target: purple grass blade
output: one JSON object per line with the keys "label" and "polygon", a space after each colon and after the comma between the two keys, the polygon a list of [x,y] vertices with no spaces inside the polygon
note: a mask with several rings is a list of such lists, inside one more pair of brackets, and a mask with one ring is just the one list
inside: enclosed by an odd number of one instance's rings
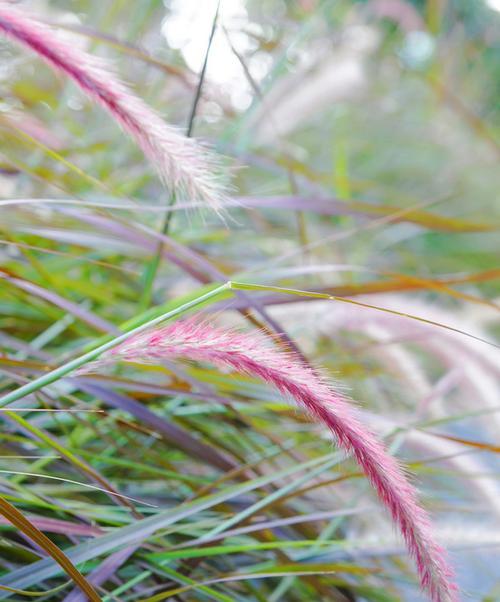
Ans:
{"label": "purple grass blade", "polygon": [[[28,516],[29,520],[41,531],[47,533],[47,532],[68,535],[90,537],[95,537],[103,534],[105,532],[101,528],[90,525],[73,523],[68,521],[44,517],[38,517]],[[10,525],[9,521],[3,517],[0,517],[0,524]]]}
{"label": "purple grass blade", "polygon": [[111,323],[101,318],[77,304],[62,297],[57,293],[48,290],[30,281],[11,275],[4,271],[0,271],[0,279],[4,279],[21,290],[38,297],[56,306],[73,315],[82,321],[88,324],[97,330],[102,332],[115,334],[119,333],[118,329]]}
{"label": "purple grass blade", "polygon": [[[139,544],[125,548],[114,553],[107,558],[95,569],[86,577],[89,582],[96,587],[101,585],[110,579],[129,558],[136,550],[139,546]],[[63,602],[86,602],[86,598],[79,589],[74,588],[72,592],[65,597]]]}

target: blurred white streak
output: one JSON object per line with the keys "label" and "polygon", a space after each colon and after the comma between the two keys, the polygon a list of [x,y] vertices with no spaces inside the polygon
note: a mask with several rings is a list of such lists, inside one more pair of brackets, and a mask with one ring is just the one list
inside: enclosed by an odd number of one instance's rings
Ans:
{"label": "blurred white streak", "polygon": [[[357,98],[367,86],[367,73],[366,60],[378,45],[379,37],[375,28],[357,25],[346,29],[341,44],[334,49],[322,46],[313,50],[313,55],[308,57],[306,62],[295,71],[278,79],[265,98],[265,103],[256,110],[248,126],[254,130],[254,139],[256,144],[263,145],[274,142],[277,129],[280,136],[290,134],[316,115],[335,104]],[[272,107],[272,120],[269,119],[269,107]]]}

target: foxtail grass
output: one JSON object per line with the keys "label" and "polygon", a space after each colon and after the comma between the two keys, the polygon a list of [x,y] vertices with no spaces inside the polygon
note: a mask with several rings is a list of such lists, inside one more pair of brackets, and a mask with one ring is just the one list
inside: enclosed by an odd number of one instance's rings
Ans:
{"label": "foxtail grass", "polygon": [[12,40],[34,52],[57,71],[70,79],[93,101],[102,106],[130,137],[135,141],[155,167],[163,182],[177,197],[206,202],[212,208],[218,211],[225,196],[224,189],[219,176],[219,158],[203,144],[184,135],[174,127],[168,124],[121,80],[107,61],[92,55],[62,38],[55,29],[36,19],[24,9],[17,8],[9,2],[0,0],[0,32]]}
{"label": "foxtail grass", "polygon": [[416,491],[406,477],[401,467],[359,418],[357,410],[332,386],[321,372],[305,364],[292,353],[275,348],[259,333],[245,333],[217,328],[208,323],[191,319],[178,321],[169,325],[140,332],[102,354],[96,365],[120,360],[157,365],[170,359],[184,359],[211,363],[219,368],[230,369],[261,379],[307,410],[310,415],[329,429],[339,447],[354,457],[367,476],[404,538],[410,553],[415,559],[422,587],[427,590],[433,602],[450,602],[457,599],[455,587],[452,580],[452,571],[445,558],[444,551],[435,540],[429,518],[418,502]]}

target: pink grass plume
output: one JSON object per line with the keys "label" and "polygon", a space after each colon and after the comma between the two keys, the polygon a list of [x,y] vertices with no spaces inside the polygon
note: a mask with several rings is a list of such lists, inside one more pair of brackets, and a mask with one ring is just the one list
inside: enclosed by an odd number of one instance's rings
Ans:
{"label": "pink grass plume", "polygon": [[169,125],[124,83],[117,76],[109,63],[84,51],[62,38],[57,31],[28,14],[25,10],[16,7],[7,1],[0,0],[0,32],[12,40],[32,50],[54,68],[71,79],[87,96],[107,110],[112,117],[135,141],[155,167],[165,185],[180,198],[205,202],[218,212],[225,196],[219,173],[219,158],[202,144],[184,135],[174,127]]}
{"label": "pink grass plume", "polygon": [[330,430],[340,448],[355,457],[386,507],[403,536],[411,555],[415,559],[422,587],[427,590],[433,602],[455,602],[458,598],[457,591],[452,579],[453,572],[447,563],[444,552],[434,539],[428,516],[418,503],[416,491],[407,479],[402,468],[358,417],[359,411],[333,388],[319,371],[306,365],[294,355],[274,347],[259,333],[242,333],[218,328],[207,323],[190,320],[181,321],[136,335],[102,355],[97,365],[121,360],[152,364],[177,358],[210,363],[220,368],[227,368],[259,378],[273,386],[285,396],[293,399]]}

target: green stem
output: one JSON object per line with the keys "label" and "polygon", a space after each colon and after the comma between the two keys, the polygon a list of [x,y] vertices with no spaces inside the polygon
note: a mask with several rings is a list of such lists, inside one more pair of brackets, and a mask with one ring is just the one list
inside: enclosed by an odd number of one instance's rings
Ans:
{"label": "green stem", "polygon": [[[159,268],[164,247],[164,238],[158,242],[154,257],[148,265],[145,272],[143,293],[139,305],[139,309],[143,311],[150,307],[153,292],[153,288],[156,276]],[[215,13],[203,64],[189,118],[186,135],[189,139],[192,136],[193,128],[199,102],[206,73],[210,51],[215,33],[217,28],[217,23],[220,6],[220,0],[219,1]],[[176,202],[175,189],[168,200],[161,230],[161,234],[165,236],[169,234],[173,213],[172,208]]]}
{"label": "green stem", "polygon": [[65,376],[72,371],[79,368],[87,363],[96,359],[104,352],[116,346],[130,337],[151,327],[167,319],[175,317],[204,302],[219,295],[223,292],[230,289],[231,285],[227,282],[197,298],[146,322],[110,340],[76,358],[9,393],[0,399],[0,407],[16,401],[56,381]]}
{"label": "green stem", "polygon": [[[143,291],[139,305],[139,311],[145,311],[150,306],[152,297],[154,283],[165,245],[165,241],[163,237],[158,243],[156,248],[155,255],[149,264],[147,265],[144,276]],[[168,233],[173,212],[170,210],[176,201],[175,191],[170,197],[167,205],[166,212],[161,230],[161,234],[165,237]]]}
{"label": "green stem", "polygon": [[168,319],[178,316],[210,299],[217,297],[226,291],[239,290],[263,291],[336,301],[387,313],[414,320],[454,332],[500,349],[498,344],[481,338],[460,329],[418,316],[350,299],[327,294],[273,286],[227,281],[227,282],[206,293],[171,310],[145,322],[102,344],[46,374],[32,381],[9,393],[0,399],[0,407],[16,401],[54,382],[87,363],[96,359],[104,352],[114,347],[132,336]]}
{"label": "green stem", "polygon": [[220,7],[220,0],[219,1],[216,8],[206,51],[202,68],[200,75],[199,80],[190,114],[186,136],[191,137],[194,125],[197,109],[201,95],[203,85],[205,78],[209,55],[215,33],[217,28],[217,24]]}
{"label": "green stem", "polygon": [[322,293],[272,286],[238,282],[234,281],[229,281],[226,286],[232,290],[247,290],[273,292],[304,297],[330,300],[365,308],[413,320],[454,332],[488,345],[500,349],[500,345],[496,343],[482,338],[457,328],[430,319],[376,305],[371,304],[344,297]]}

